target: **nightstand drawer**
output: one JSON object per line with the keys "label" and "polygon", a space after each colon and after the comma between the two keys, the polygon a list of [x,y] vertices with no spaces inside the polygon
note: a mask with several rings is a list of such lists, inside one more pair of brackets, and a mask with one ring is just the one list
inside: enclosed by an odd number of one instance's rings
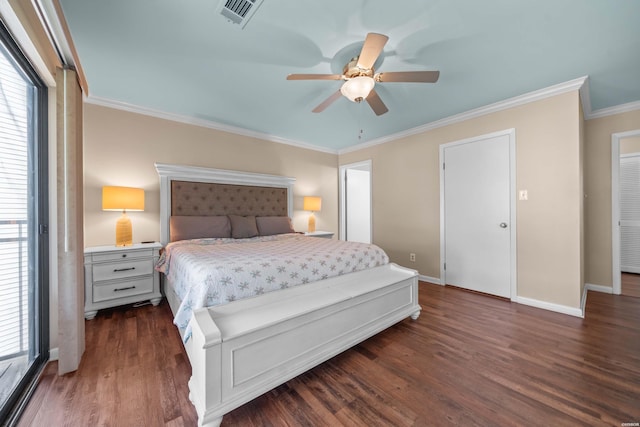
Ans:
{"label": "nightstand drawer", "polygon": [[89,320],[94,318],[99,310],[116,306],[136,303],[141,301],[148,300],[155,306],[159,304],[162,298],[160,287],[159,273],[153,269],[159,257],[159,252],[162,247],[159,243],[144,243],[125,247],[107,246],[98,246],[85,248],[84,257],[85,283],[85,319]]}
{"label": "nightstand drawer", "polygon": [[153,284],[154,282],[152,277],[147,277],[136,280],[124,281],[103,285],[98,285],[93,288],[93,302],[95,303],[109,300],[118,299],[135,295],[149,293],[153,291]]}
{"label": "nightstand drawer", "polygon": [[149,249],[147,250],[122,250],[117,252],[97,253],[93,253],[91,256],[93,262],[110,261],[125,261],[130,258],[153,257],[153,249]]}
{"label": "nightstand drawer", "polygon": [[93,266],[93,278],[94,282],[132,277],[146,275],[151,275],[153,272],[153,259],[145,259],[147,260],[129,261],[115,263],[95,264]]}

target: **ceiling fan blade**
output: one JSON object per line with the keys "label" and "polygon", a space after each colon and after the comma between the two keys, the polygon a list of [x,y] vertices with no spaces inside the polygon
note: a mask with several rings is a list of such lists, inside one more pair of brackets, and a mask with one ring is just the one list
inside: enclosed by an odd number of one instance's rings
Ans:
{"label": "ceiling fan blade", "polygon": [[373,88],[367,97],[366,100],[376,115],[380,116],[388,111],[388,109],[375,90]]}
{"label": "ceiling fan blade", "polygon": [[291,74],[287,76],[287,80],[342,80],[344,75],[331,74]]}
{"label": "ceiling fan blade", "polygon": [[312,112],[317,113],[324,111],[325,109],[342,96],[342,93],[338,90],[324,101],[312,110]]}
{"label": "ceiling fan blade", "polygon": [[382,51],[389,38],[385,35],[374,33],[369,33],[366,37],[365,41],[358,59],[357,66],[363,69],[371,69],[373,65]]}
{"label": "ceiling fan blade", "polygon": [[439,78],[440,71],[410,71],[408,72],[386,72],[377,74],[376,80],[380,82],[410,82],[435,83]]}

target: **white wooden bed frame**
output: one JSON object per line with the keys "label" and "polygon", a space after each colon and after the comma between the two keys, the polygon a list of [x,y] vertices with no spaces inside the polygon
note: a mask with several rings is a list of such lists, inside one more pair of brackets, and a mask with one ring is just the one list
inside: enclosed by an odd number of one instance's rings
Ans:
{"label": "white wooden bed frame", "polygon": [[[220,426],[223,415],[264,393],[402,320],[408,317],[418,318],[421,308],[418,303],[418,272],[392,264],[261,295],[219,306],[195,310],[191,322],[192,336],[184,345],[192,367],[192,375],[189,382],[190,398],[198,412],[198,426]],[[169,223],[172,180],[222,183],[246,185],[282,187],[288,188],[288,204],[290,217],[292,212],[293,178],[156,163],[161,185],[161,236],[163,245],[169,241]],[[165,280],[165,293],[174,314],[180,302],[172,290],[171,283]]]}

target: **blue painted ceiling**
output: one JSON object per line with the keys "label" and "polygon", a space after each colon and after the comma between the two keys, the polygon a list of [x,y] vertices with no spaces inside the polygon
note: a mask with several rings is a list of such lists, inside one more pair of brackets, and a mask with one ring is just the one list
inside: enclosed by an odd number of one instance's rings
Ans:
{"label": "blue painted ceiling", "polygon": [[[60,0],[89,88],[89,97],[231,126],[276,138],[330,150],[338,150],[397,133],[479,107],[588,75],[592,111],[640,101],[640,1],[630,0],[386,0],[265,0],[244,29],[227,21],[217,10],[221,0]],[[368,32],[384,33],[390,38],[376,64],[376,71],[441,70],[440,80],[434,84],[402,83],[379,83],[375,88],[390,112],[377,117],[366,103],[356,104],[342,97],[320,114],[310,111],[339,88],[341,81],[286,81],[289,73],[340,73],[350,58],[358,54]]]}

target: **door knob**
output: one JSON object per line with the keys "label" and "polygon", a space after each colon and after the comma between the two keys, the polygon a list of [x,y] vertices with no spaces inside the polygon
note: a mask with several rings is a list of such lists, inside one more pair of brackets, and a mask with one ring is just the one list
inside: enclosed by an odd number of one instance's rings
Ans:
{"label": "door knob", "polygon": [[503,222],[501,224],[500,222],[500,227],[503,228],[507,228],[507,223]]}

